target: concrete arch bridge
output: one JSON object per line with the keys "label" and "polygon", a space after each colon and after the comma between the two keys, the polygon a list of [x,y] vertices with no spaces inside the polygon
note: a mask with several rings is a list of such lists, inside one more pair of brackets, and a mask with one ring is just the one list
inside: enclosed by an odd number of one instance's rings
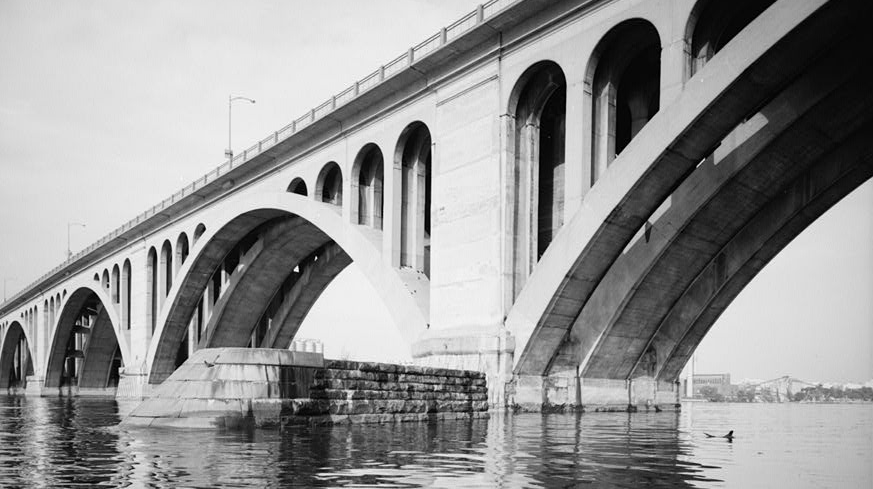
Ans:
{"label": "concrete arch bridge", "polygon": [[786,0],[719,2],[712,0],[491,0],[134,219],[37,280],[0,306],[0,387],[32,393],[147,395],[196,349],[217,346],[286,348],[325,287],[351,262],[357,262],[389,310],[416,363],[487,371],[492,405],[671,406],[678,401],[678,373],[715,320],[759,270],[808,225],[873,174],[873,59],[870,4],[859,0]]}

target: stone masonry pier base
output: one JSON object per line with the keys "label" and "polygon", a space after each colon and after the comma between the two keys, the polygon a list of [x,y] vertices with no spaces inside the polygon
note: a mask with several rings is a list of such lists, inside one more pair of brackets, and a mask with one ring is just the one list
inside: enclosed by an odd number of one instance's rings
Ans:
{"label": "stone masonry pier base", "polygon": [[463,328],[433,331],[429,331],[412,346],[412,355],[417,365],[440,368],[476,371],[484,373],[487,379],[488,401],[489,407],[493,409],[504,409],[507,403],[505,387],[512,376],[513,355],[515,348],[515,341],[511,334],[501,326],[497,328]]}

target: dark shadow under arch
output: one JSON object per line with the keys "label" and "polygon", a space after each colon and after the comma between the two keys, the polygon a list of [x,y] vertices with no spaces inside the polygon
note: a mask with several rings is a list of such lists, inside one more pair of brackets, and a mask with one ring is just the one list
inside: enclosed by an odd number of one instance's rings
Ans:
{"label": "dark shadow under arch", "polygon": [[508,132],[510,133],[508,166],[506,172],[513,189],[507,197],[507,231],[511,248],[507,254],[505,264],[511,272],[511,279],[506,283],[505,297],[510,304],[520,292],[527,278],[551,242],[555,233],[562,227],[564,215],[564,163],[565,157],[566,79],[562,68],[554,61],[541,61],[530,66],[519,78],[511,93],[507,110],[510,115]]}
{"label": "dark shadow under arch", "polygon": [[384,161],[381,149],[375,143],[367,143],[358,153],[353,163],[350,182],[352,190],[351,212],[354,223],[369,226],[375,229],[382,229],[383,209],[384,205],[383,196]]}
{"label": "dark shadow under arch", "polygon": [[256,240],[244,255],[242,273],[234,273],[223,288],[221,296],[215,305],[201,345],[213,347],[228,346],[246,346],[257,321],[290,273],[305,258],[332,240],[317,227],[301,218],[282,211],[265,209],[249,212],[237,217],[221,228],[202,249],[184,280],[171,308],[156,350],[149,383],[160,383],[175,370],[178,349],[192,316],[209,281],[230,251],[245,238],[250,237]]}
{"label": "dark shadow under arch", "polygon": [[430,277],[430,251],[432,188],[432,137],[428,126],[419,120],[406,125],[399,138],[394,155],[394,181],[400,180],[401,197],[393,203],[395,215],[399,214],[401,226],[400,233],[396,238],[395,245],[399,253],[393,260],[402,267],[410,267]]}
{"label": "dark shadow under arch", "polygon": [[[294,298],[293,316],[303,316],[325,287],[354,258],[385,304],[404,340],[411,345],[426,329],[426,313],[408,290],[400,276],[381,256],[381,241],[347,223],[334,210],[312,200],[282,192],[269,195],[255,195],[231,205],[236,214],[214,230],[181,270],[177,286],[172,290],[170,302],[164,310],[148,353],[149,383],[162,383],[175,369],[179,359],[178,352],[195,314],[202,313],[205,304],[209,325],[200,337],[199,346],[215,346],[261,344],[265,336],[256,337],[251,333],[278,294],[292,293]],[[293,292],[292,276],[297,272],[307,285],[306,290]],[[218,269],[226,272],[216,286],[215,281]],[[210,297],[203,294],[219,291]],[[305,271],[313,265],[312,272]]]}
{"label": "dark shadow under arch", "polygon": [[33,368],[32,357],[26,335],[19,321],[13,321],[8,327],[5,338],[3,338],[3,347],[0,353],[0,390],[26,386],[26,376],[34,374]]}
{"label": "dark shadow under arch", "polygon": [[111,380],[118,378],[117,368],[122,364],[118,340],[109,310],[100,297],[93,289],[82,287],[71,293],[58,317],[58,321],[48,354],[44,387],[60,387],[65,385],[92,388],[101,388],[110,387]]}
{"label": "dark shadow under arch", "polygon": [[635,18],[624,21],[609,30],[597,44],[588,63],[585,82],[591,93],[591,133],[591,164],[592,184],[600,178],[618,154],[622,152],[643,127],[659,111],[660,91],[660,63],[661,41],[657,29],[647,20]]}

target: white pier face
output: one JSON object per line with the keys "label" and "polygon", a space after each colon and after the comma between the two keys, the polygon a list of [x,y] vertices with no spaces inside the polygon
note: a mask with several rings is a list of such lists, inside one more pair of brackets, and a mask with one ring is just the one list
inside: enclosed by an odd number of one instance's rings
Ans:
{"label": "white pier face", "polygon": [[718,315],[766,263],[821,213],[870,177],[871,94],[870,51],[851,48],[867,43],[859,23],[871,9],[862,1],[794,0],[720,2],[715,0],[523,0],[509,5],[489,4],[470,18],[473,26],[464,36],[444,35],[439,49],[387,71],[381,83],[362,85],[285,131],[246,161],[222,169],[70,264],[53,272],[1,308],[0,387],[32,390],[66,388],[80,393],[110,388],[138,395],[165,378],[195,350],[209,346],[286,348],[322,290],[352,261],[362,267],[419,363],[487,371],[492,403],[644,403],[676,398],[672,381]]}

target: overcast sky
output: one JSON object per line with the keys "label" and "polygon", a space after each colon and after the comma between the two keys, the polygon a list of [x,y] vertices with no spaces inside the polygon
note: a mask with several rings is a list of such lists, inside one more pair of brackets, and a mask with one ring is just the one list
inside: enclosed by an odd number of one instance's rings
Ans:
{"label": "overcast sky", "polygon": [[[67,222],[84,222],[87,228],[71,228],[71,248],[76,252],[221,163],[227,143],[227,98],[230,93],[257,99],[256,105],[239,105],[234,109],[233,145],[238,151],[273,132],[475,7],[481,0],[410,0],[238,2],[200,1],[93,1],[63,2],[2,0],[0,6],[0,277],[10,295],[63,261],[67,245]],[[868,181],[786,248],[737,298],[697,350],[698,372],[729,372],[735,377],[769,378],[789,374],[808,380],[869,380],[873,376],[873,187]],[[387,314],[356,269],[350,269],[327,290],[299,334],[325,339],[327,355],[375,358],[374,351],[396,360],[408,356]],[[369,308],[344,309],[329,306],[358,294]]]}

